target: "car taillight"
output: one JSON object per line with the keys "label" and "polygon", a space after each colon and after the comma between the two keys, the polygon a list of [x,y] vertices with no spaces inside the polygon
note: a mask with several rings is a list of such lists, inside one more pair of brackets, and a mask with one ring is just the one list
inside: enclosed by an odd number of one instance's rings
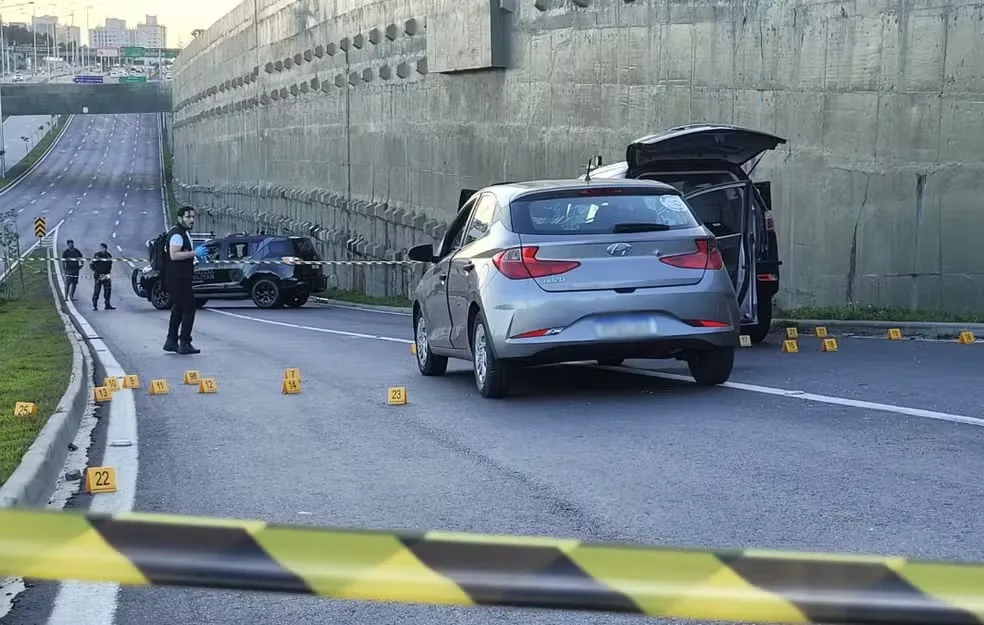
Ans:
{"label": "car taillight", "polygon": [[549,260],[537,259],[536,255],[539,250],[535,245],[530,247],[512,248],[498,252],[493,256],[492,261],[497,270],[509,279],[518,280],[534,278],[538,278],[566,273],[580,266],[579,261]]}
{"label": "car taillight", "polygon": [[662,257],[661,261],[672,266],[688,269],[719,270],[723,268],[724,262],[715,241],[711,239],[697,239],[697,251]]}
{"label": "car taillight", "polygon": [[689,325],[694,327],[715,328],[726,328],[731,326],[728,323],[714,320],[683,320]]}
{"label": "car taillight", "polygon": [[775,231],[775,226],[773,214],[771,210],[765,210],[764,213],[765,228],[769,231]]}

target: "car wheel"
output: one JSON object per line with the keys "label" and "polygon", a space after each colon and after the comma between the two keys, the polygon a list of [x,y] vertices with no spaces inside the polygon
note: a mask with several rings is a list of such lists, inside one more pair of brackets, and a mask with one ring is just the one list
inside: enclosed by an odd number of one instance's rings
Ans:
{"label": "car wheel", "polygon": [[418,313],[415,317],[414,325],[415,329],[416,360],[420,373],[425,376],[438,376],[443,375],[446,371],[449,359],[445,356],[437,355],[430,350],[426,332],[427,332],[426,323],[422,314]]}
{"label": "car wheel", "polygon": [[169,310],[172,306],[171,299],[162,286],[159,280],[155,280],[150,288],[150,301],[155,308],[159,310]]}
{"label": "car wheel", "polygon": [[297,308],[301,307],[309,301],[310,294],[305,292],[303,293],[298,293],[286,298],[285,305],[291,308]]}
{"label": "car wheel", "polygon": [[734,346],[695,351],[688,356],[688,364],[690,372],[698,385],[706,386],[722,384],[729,379],[733,368],[735,352]]}
{"label": "car wheel", "polygon": [[207,303],[210,300],[206,299],[196,299],[196,307],[199,309],[203,308]]}
{"label": "car wheel", "polygon": [[474,374],[476,386],[481,395],[487,398],[498,398],[506,395],[509,388],[511,368],[509,363],[501,360],[496,356],[489,331],[483,315],[480,311],[473,322],[472,335],[472,347]]}
{"label": "car wheel", "polygon": [[275,282],[269,279],[261,279],[254,283],[251,290],[251,296],[254,303],[258,308],[265,309],[274,308],[281,304],[281,295],[279,285]]}
{"label": "car wheel", "polygon": [[599,365],[604,366],[611,366],[613,367],[622,365],[625,359],[617,358],[613,358],[609,359],[601,359],[597,361]]}
{"label": "car wheel", "polygon": [[749,336],[752,343],[757,344],[762,343],[767,337],[771,329],[773,312],[772,297],[768,297],[758,301],[757,311],[758,321],[756,325],[742,326],[742,331]]}

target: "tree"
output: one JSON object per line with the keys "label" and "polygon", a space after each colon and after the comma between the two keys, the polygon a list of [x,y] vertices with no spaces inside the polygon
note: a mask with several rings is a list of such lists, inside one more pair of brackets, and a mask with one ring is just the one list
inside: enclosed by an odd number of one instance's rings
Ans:
{"label": "tree", "polygon": [[[33,45],[35,38],[35,34],[28,29],[18,26],[14,26],[4,25],[3,32],[4,41],[9,45]],[[40,31],[37,35],[37,40],[38,46],[47,46],[51,44],[49,35]]]}

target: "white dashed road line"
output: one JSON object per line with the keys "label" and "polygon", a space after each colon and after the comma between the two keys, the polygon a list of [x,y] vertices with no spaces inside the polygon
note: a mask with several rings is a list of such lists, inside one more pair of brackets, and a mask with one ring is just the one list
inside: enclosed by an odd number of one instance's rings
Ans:
{"label": "white dashed road line", "polygon": [[[984,427],[984,419],[962,415],[889,404],[879,403],[758,385],[733,382],[726,382],[719,386],[731,389],[833,405],[885,412],[909,416]],[[406,344],[411,344],[415,341],[406,339],[308,326],[259,318],[215,309],[204,309],[209,312],[265,324],[354,338],[359,338]],[[592,368],[622,372],[683,382],[693,382],[693,378],[688,376],[627,367],[612,367],[584,364]]]}

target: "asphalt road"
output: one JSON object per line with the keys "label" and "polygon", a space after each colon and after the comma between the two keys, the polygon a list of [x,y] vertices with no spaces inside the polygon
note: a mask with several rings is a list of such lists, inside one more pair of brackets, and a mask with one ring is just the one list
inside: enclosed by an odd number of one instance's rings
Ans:
{"label": "asphalt road", "polygon": [[[607,370],[575,364],[530,372],[517,397],[495,402],[478,397],[466,364],[453,364],[445,378],[420,377],[409,352],[410,322],[406,316],[313,305],[297,310],[260,311],[247,304],[211,304],[198,315],[194,340],[204,353],[186,357],[162,352],[167,316],[131,294],[128,266],[116,269],[116,311],[91,310],[86,299],[92,280],[82,279],[79,307],[128,373],[139,373],[145,389],[136,395],[140,455],[134,510],[257,519],[281,523],[543,535],[715,548],[748,547],[880,553],[959,560],[983,558],[979,503],[984,495],[984,428],[905,414],[908,407],[984,418],[974,371],[980,371],[981,347],[938,342],[843,339],[837,353],[820,353],[818,339],[802,338],[800,354],[779,354],[778,341],[740,352],[733,381],[746,386],[708,389],[647,374],[683,372],[677,364],[633,362],[635,369]],[[58,235],[91,245],[107,239],[118,253],[143,256],[143,242],[161,229],[155,120],[135,117],[77,118],[55,159],[76,159],[66,172],[54,163],[17,197],[25,208],[66,219]],[[94,596],[65,607],[79,625],[135,625],[161,618],[170,623],[243,625],[257,623],[469,623],[639,623],[637,618],[604,615],[332,602],[307,598],[170,588],[125,588],[113,600]],[[57,585],[39,583],[21,595],[4,624],[48,624]],[[188,368],[218,379],[217,395],[201,395],[180,381]],[[288,366],[302,369],[303,394],[281,396],[280,377]],[[407,386],[409,406],[386,406],[386,387]],[[149,397],[148,380],[164,377],[170,381],[170,395]],[[858,400],[898,406],[901,412],[856,405]],[[784,397],[773,393],[777,388],[825,396]]]}

